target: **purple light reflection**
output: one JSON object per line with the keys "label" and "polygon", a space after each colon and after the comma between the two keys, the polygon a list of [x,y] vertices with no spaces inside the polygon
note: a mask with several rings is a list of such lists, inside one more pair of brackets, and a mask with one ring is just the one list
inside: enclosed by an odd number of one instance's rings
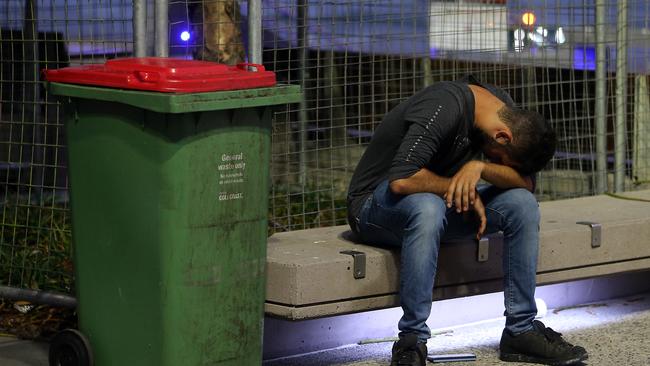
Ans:
{"label": "purple light reflection", "polygon": [[584,70],[596,70],[596,62],[595,47],[585,47],[583,48],[574,48],[574,55],[573,64],[575,69]]}
{"label": "purple light reflection", "polygon": [[[264,358],[269,359],[288,357],[353,344],[363,340],[394,337],[397,333],[397,323],[402,314],[401,308],[385,309],[318,319],[299,321],[289,321],[267,317],[265,321]],[[650,290],[650,285],[647,281],[648,272],[635,272],[537,287],[536,297],[545,300],[549,310],[549,315],[543,319],[552,318],[554,310],[563,309],[560,314],[569,314],[570,324],[565,324],[569,328],[584,328],[615,321],[622,315],[621,311],[632,307],[602,308],[602,316],[594,317],[593,312],[563,311],[572,309],[577,305],[586,304],[633,295]],[[503,292],[487,294],[433,302],[431,315],[427,323],[435,333],[448,328],[464,327],[497,320],[499,327],[503,324],[501,320],[503,316]],[[500,329],[489,333],[497,339]]]}

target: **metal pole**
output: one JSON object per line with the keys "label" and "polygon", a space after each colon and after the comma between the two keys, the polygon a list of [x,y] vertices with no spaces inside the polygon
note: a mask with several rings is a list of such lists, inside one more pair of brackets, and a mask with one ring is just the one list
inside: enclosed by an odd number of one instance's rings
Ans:
{"label": "metal pole", "polygon": [[262,64],[262,9],[261,0],[248,0],[248,46],[249,63]]}
{"label": "metal pole", "polygon": [[601,194],[607,192],[607,153],[606,134],[607,130],[606,115],[607,106],[606,99],[607,90],[606,77],[607,62],[605,36],[606,35],[605,24],[606,0],[596,0],[596,71],[595,82],[596,86],[595,97],[595,119],[596,141],[596,181],[595,194]]}
{"label": "metal pole", "polygon": [[432,63],[431,62],[431,57],[427,55],[427,56],[422,58],[421,66],[423,70],[423,87],[425,87],[429,86],[433,83],[432,79],[433,79],[431,68]]}
{"label": "metal pole", "polygon": [[[43,180],[45,160],[44,156],[43,137],[43,124],[41,120],[40,104],[39,64],[40,60],[38,40],[37,21],[38,17],[36,0],[26,0],[25,5],[25,14],[23,28],[23,36],[25,40],[24,53],[24,75],[25,89],[23,115],[23,123],[30,119],[32,135],[31,157],[30,196],[30,201],[41,204],[44,181]],[[31,116],[26,118],[29,112],[31,112]],[[31,196],[32,192],[35,196]]]}
{"label": "metal pole", "polygon": [[133,18],[134,50],[135,57],[143,57],[147,56],[146,26],[147,8],[146,0],[133,0]]}
{"label": "metal pole", "polygon": [[616,73],[616,110],[615,145],[615,165],[614,188],[615,192],[622,192],[624,187],[626,168],[626,143],[627,137],[626,133],[627,97],[627,0],[618,0],[617,5],[618,10],[617,31],[617,47],[616,60],[617,64]]}
{"label": "metal pole", "polygon": [[[307,57],[308,53],[307,16],[307,1],[303,0],[297,0],[297,21],[299,56],[300,84],[302,89],[305,90],[307,80],[309,79],[308,62]],[[299,173],[300,184],[304,186],[306,183],[306,172],[307,168],[306,157],[307,129],[307,104],[304,95],[299,106],[300,129],[299,134]]]}
{"label": "metal pole", "polygon": [[4,286],[0,286],[0,298],[12,300],[23,300],[38,304],[42,304],[54,306],[59,306],[69,308],[75,308],[77,305],[77,298],[65,294],[26,289],[15,288]]}
{"label": "metal pole", "polygon": [[[426,16],[426,29],[429,30],[425,35],[426,43],[426,54],[422,59],[421,66],[423,70],[423,87],[430,86],[433,82],[431,54],[430,47],[431,49],[431,21],[430,16]],[[428,10],[431,11],[431,9]]]}
{"label": "metal pole", "polygon": [[169,27],[168,10],[168,0],[155,0],[155,21],[154,25],[155,41],[155,55],[158,57],[168,57],[169,51],[168,31]]}
{"label": "metal pole", "polygon": [[632,176],[637,184],[641,183],[645,184],[650,183],[650,93],[646,75],[637,75],[635,85],[634,114],[633,112],[634,125],[633,132],[634,136],[633,149],[633,169]]}

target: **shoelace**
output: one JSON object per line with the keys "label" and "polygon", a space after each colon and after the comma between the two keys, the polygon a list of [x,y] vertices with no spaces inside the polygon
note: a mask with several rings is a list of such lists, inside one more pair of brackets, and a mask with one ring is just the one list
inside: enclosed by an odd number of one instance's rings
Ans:
{"label": "shoelace", "polygon": [[398,356],[399,357],[398,361],[398,365],[412,365],[414,361],[415,363],[415,358],[417,351],[408,349],[409,350],[404,350],[399,353]]}
{"label": "shoelace", "polygon": [[547,339],[554,342],[557,341],[561,341],[562,339],[562,334],[553,330],[552,328],[548,327],[546,327],[543,332],[543,333]]}
{"label": "shoelace", "polygon": [[552,328],[541,325],[539,328],[540,328],[541,332],[544,336],[546,338],[552,343],[558,344],[568,348],[574,347],[569,343],[567,342],[562,338],[562,334],[553,330]]}

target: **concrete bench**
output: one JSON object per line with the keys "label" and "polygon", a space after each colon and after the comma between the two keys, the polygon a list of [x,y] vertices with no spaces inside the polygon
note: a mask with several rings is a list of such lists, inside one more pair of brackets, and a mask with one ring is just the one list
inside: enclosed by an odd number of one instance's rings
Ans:
{"label": "concrete bench", "polygon": [[[280,233],[268,239],[266,315],[292,320],[301,320],[398,306],[399,251],[355,243],[347,225]],[[650,269],[650,202],[642,200],[650,200],[650,190],[625,193],[624,196],[640,200],[628,200],[605,195],[540,203],[542,218],[540,230],[540,251],[537,279],[539,285],[640,270]],[[437,278],[432,300],[445,299],[501,291],[502,240],[498,235],[480,243],[472,240],[442,243]]]}

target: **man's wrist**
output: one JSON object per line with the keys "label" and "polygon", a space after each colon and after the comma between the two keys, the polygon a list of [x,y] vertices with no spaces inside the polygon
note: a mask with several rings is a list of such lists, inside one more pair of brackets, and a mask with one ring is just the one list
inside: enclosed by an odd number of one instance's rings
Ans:
{"label": "man's wrist", "polygon": [[481,176],[484,171],[487,165],[484,161],[476,160],[474,160],[472,161],[477,168],[478,169],[480,170]]}

